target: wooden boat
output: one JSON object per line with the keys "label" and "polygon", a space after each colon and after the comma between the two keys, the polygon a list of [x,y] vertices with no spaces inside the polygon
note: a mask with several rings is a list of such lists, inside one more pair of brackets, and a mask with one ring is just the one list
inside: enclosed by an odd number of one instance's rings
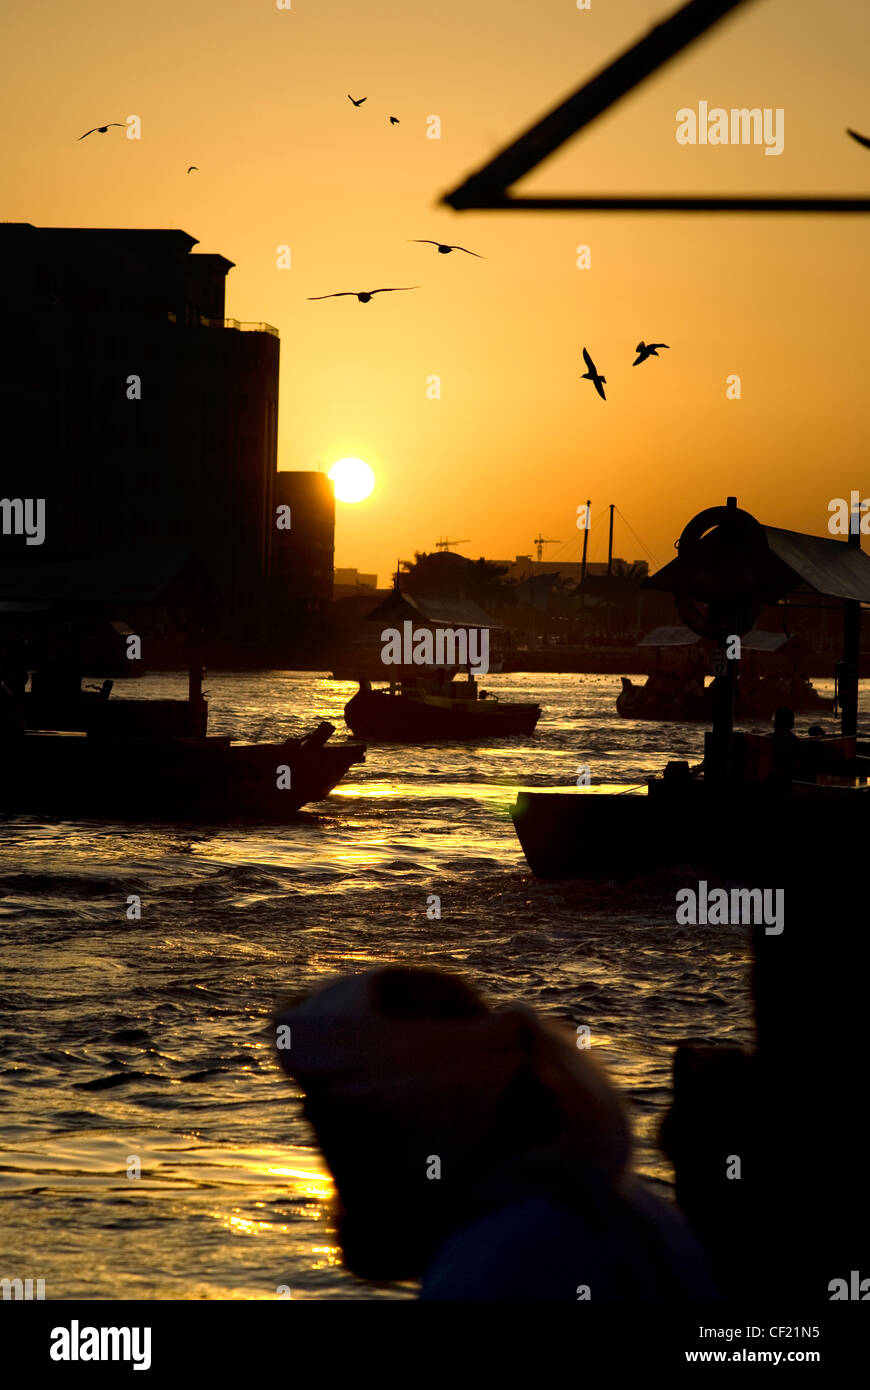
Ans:
{"label": "wooden boat", "polygon": [[[636,685],[627,677],[621,677],[622,689],[616,701],[616,710],[622,718],[695,722],[710,722],[713,713],[714,695],[712,685],[700,690],[698,684],[683,684],[678,680],[652,673],[643,686]],[[755,678],[750,688],[738,690],[735,708],[735,718],[743,720],[770,720],[778,707],[787,706],[797,712],[832,712],[833,701],[820,695],[807,679],[763,676]]]}
{"label": "wooden boat", "polygon": [[278,743],[244,744],[222,737],[136,739],[98,736],[79,731],[26,731],[14,745],[7,744],[0,774],[0,811],[10,814],[52,815],[64,819],[106,819],[213,822],[240,819],[284,822],[305,804],[324,800],[353,764],[365,761],[365,745],[350,742],[328,745],[335,726],[325,722],[306,736]]}
{"label": "wooden boat", "polygon": [[842,721],[841,736],[799,739],[787,731],[766,735],[733,730],[738,661],[725,662],[714,689],[713,728],[705,737],[703,761],[693,768],[677,760],[643,786],[604,786],[519,792],[511,817],[530,868],[542,877],[606,878],[642,873],[678,863],[703,866],[727,875],[777,875],[817,861],[825,846],[836,846],[837,863],[860,858],[870,831],[870,745],[857,740],[859,605],[870,600],[870,559],[861,552],[857,533],[848,544],[762,526],[729,499],[728,507],[707,509],[691,520],[680,539],[677,559],[647,583],[675,593],[680,614],[692,631],[719,640],[722,659],[729,635],[749,632],[763,605],[799,588],[844,599],[844,650],[837,672]]}
{"label": "wooden boat", "polygon": [[[207,734],[208,705],[201,691],[202,668],[195,659],[188,670],[188,700],[110,699],[111,682],[105,682],[98,692],[82,691],[77,677],[50,685],[35,678],[32,690],[14,699],[5,689],[3,757],[0,761],[0,813],[54,815],[64,819],[108,819],[211,822],[238,819],[283,822],[296,814],[303,805],[325,799],[353,764],[365,761],[365,745],[353,742],[328,743],[336,727],[325,721],[306,736],[280,742],[247,744]],[[17,713],[18,729],[10,727],[10,701]]]}
{"label": "wooden boat", "polygon": [[408,677],[405,681],[393,682],[387,690],[373,690],[368,680],[361,680],[359,689],[344,708],[345,720],[354,735],[368,740],[423,743],[454,740],[472,741],[532,734],[542,711],[538,704],[502,701],[477,687],[475,680],[454,681]]}
{"label": "wooden boat", "polygon": [[[468,742],[532,734],[542,711],[538,704],[502,700],[479,688],[474,673],[501,670],[500,654],[490,650],[490,633],[495,630],[492,619],[475,601],[409,593],[401,589],[398,570],[391,594],[368,614],[367,620],[334,672],[336,677],[357,679],[360,688],[345,705],[345,721],[355,735],[371,741],[422,743],[456,740]],[[384,643],[388,638],[399,647],[400,657],[384,658]],[[373,682],[388,681],[386,689],[373,689]],[[475,641],[480,658],[474,659]]]}
{"label": "wooden boat", "polygon": [[26,729],[37,731],[80,731],[96,737],[146,738],[206,737],[208,706],[206,700],[110,698],[113,682],[106,679],[98,689],[71,688],[68,694],[42,690],[34,678],[34,688],[18,698]]}
{"label": "wooden boat", "polygon": [[708,721],[712,713],[712,693],[696,684],[689,685],[670,678],[664,678],[653,672],[642,686],[635,685],[629,677],[621,677],[621,691],[616,700],[616,711],[622,718],[635,719],[694,721]]}
{"label": "wooden boat", "polygon": [[[239,818],[283,823],[307,804],[326,798],[352,765],[365,761],[365,746],[357,742],[329,743],[335,727],[325,721],[302,738],[249,744],[207,735],[208,705],[203,695],[201,658],[213,626],[216,596],[210,580],[197,564],[176,555],[124,557],[16,568],[4,575],[14,606],[36,604],[52,619],[34,642],[40,664],[34,669],[16,659],[8,683],[0,684],[0,813],[31,814],[61,818],[223,822]],[[128,606],[160,609],[183,639],[188,659],[188,700],[112,699],[109,679],[96,690],[82,690],[82,629],[96,618],[113,619]],[[61,615],[62,640],[55,635],[56,615]]]}
{"label": "wooden boat", "polygon": [[[870,829],[870,757],[839,758],[837,749],[831,749],[838,772],[821,773],[813,780],[791,779],[786,787],[749,779],[724,786],[700,773],[692,777],[687,763],[671,763],[662,775],[632,788],[611,784],[588,787],[519,792],[510,814],[527,862],[537,877],[609,879],[648,873],[677,864],[697,865],[727,876],[774,874],[785,866],[817,861],[821,845],[836,844],[838,854],[860,853]],[[735,735],[746,740],[773,740],[773,735]]]}
{"label": "wooden boat", "polygon": [[[713,642],[704,640],[687,626],[660,625],[638,641],[638,652],[655,651],[654,664],[643,686],[635,685],[629,677],[621,677],[622,689],[616,700],[616,711],[624,718],[710,723],[712,719],[715,697],[713,686],[704,683],[711,670]],[[753,629],[741,638],[741,677],[735,695],[734,717],[740,720],[770,720],[781,705],[802,712],[831,712],[834,702],[818,694],[809,679],[796,668],[799,657],[792,655],[793,643],[786,633]]]}

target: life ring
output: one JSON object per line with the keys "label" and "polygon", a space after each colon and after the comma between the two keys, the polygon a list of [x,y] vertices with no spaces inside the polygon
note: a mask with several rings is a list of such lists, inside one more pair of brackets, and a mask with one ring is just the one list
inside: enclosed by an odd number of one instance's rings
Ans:
{"label": "life ring", "polygon": [[[763,527],[747,512],[732,506],[706,508],[696,515],[685,527],[677,544],[679,577],[675,598],[680,615],[688,627],[700,636],[719,641],[730,635],[742,635],[749,631],[759,616],[764,601],[763,582],[769,554],[769,548]],[[707,604],[707,612],[703,612],[699,604]]]}

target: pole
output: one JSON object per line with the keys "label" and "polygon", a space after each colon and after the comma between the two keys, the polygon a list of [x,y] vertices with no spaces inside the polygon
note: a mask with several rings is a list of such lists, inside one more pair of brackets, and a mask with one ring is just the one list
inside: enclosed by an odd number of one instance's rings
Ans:
{"label": "pole", "polygon": [[609,509],[610,516],[609,519],[609,532],[608,553],[607,576],[611,577],[612,567],[613,539],[614,511],[616,504],[610,504]]}
{"label": "pole", "polygon": [[581,567],[581,584],[586,576],[587,552],[590,524],[590,516],[591,500],[587,500],[586,505],[585,522],[583,540]]}
{"label": "pole", "polygon": [[[860,602],[856,600],[845,600],[843,614],[843,651],[838,673],[838,694],[841,712],[841,734],[845,737],[857,735],[857,712],[861,610]],[[861,548],[860,525],[860,506],[853,506],[850,516],[850,527],[847,544]]]}
{"label": "pole", "polygon": [[202,694],[202,678],[203,674],[202,657],[202,649],[200,643],[201,632],[197,629],[191,636],[188,647],[188,736],[200,738],[205,736],[207,731],[206,716],[207,707]]}

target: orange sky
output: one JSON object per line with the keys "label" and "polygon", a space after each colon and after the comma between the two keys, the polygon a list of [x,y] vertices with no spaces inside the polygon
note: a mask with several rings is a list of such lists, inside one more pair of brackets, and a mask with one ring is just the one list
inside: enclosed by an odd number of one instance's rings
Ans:
{"label": "orange sky", "polygon": [[[870,491],[866,467],[870,218],[451,212],[435,205],[442,194],[674,7],[646,0],[594,1],[586,12],[569,0],[297,0],[284,12],[270,0],[153,0],[138,6],[107,0],[6,0],[6,62],[0,129],[4,219],[50,225],[181,228],[237,263],[228,280],[227,315],[276,324],[281,334],[280,468],[311,468],[349,453],[369,461],[379,481],[368,502],[337,506],[336,562],[387,575],[395,560],[444,536],[469,537],[464,554],[528,554],[538,530],[565,543],[546,554],[579,555],[576,506],[591,496],[595,518],[615,501],[660,564],[690,515],[733,494],[765,522],[825,533],[830,497]],[[870,7],[847,0],[755,0],[542,166],[522,187],[525,192],[867,193],[870,154],[843,135],[847,125],[870,134]],[[699,103],[785,109],[785,152],[769,158],[760,147],[678,146],[675,113]],[[420,284],[415,293],[309,303],[305,297],[337,290]],[[88,126],[133,115],[143,120],[140,142],[118,130],[76,142]],[[608,380],[606,404],[580,379],[584,343]],[[408,243],[414,236],[461,242],[488,257],[484,261]],[[671,351],[633,370],[633,346],[640,339],[667,341]],[[642,553],[617,520],[615,552],[632,559]],[[591,557],[606,552],[606,521],[593,527]],[[742,377],[742,400],[725,400],[727,374]],[[590,244],[592,269],[576,269],[575,248]],[[426,117],[441,117],[442,140],[426,140]],[[291,245],[292,269],[276,268],[276,247]],[[427,400],[427,377],[440,375],[442,400]],[[355,110],[347,94],[369,98]]]}

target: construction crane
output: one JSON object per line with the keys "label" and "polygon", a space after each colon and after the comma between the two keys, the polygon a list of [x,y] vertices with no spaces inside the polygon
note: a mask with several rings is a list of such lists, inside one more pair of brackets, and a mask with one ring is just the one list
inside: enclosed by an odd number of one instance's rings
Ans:
{"label": "construction crane", "polygon": [[557,540],[544,538],[539,535],[533,542],[537,548],[537,561],[541,563],[543,556],[543,546],[546,544],[555,544],[562,543]]}
{"label": "construction crane", "polygon": [[445,551],[450,550],[452,546],[464,543],[471,543],[467,538],[448,539],[446,538],[440,538],[436,543],[436,551]]}

